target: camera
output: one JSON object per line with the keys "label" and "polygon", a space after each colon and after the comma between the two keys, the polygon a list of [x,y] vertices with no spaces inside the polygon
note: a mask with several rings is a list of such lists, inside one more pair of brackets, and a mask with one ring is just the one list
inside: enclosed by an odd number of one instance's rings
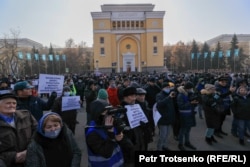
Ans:
{"label": "camera", "polygon": [[115,127],[115,134],[120,134],[123,130],[124,132],[125,127],[127,126],[124,120],[123,119],[124,115],[127,111],[127,109],[125,108],[117,107],[119,108],[114,108],[111,106],[109,106],[105,108],[107,111],[106,115],[107,114],[108,115],[112,115],[112,117],[114,118],[113,125],[114,129]]}

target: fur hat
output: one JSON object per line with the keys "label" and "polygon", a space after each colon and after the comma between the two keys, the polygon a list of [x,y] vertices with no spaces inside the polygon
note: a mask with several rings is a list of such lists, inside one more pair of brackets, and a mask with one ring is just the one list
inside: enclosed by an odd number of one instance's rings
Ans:
{"label": "fur hat", "polygon": [[207,90],[211,89],[215,89],[215,86],[212,84],[205,84],[205,87],[203,87]]}
{"label": "fur hat", "polygon": [[128,87],[124,89],[123,93],[123,97],[124,97],[132,95],[136,95],[137,93],[137,91],[135,87]]}

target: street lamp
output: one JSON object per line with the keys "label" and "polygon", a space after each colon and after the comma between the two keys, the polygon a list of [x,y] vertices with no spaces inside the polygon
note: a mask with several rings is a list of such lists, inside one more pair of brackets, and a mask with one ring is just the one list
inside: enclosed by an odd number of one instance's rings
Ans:
{"label": "street lamp", "polygon": [[96,71],[100,70],[99,69],[98,65],[99,61],[97,59],[96,62]]}
{"label": "street lamp", "polygon": [[164,67],[166,70],[167,66],[167,57],[164,57]]}

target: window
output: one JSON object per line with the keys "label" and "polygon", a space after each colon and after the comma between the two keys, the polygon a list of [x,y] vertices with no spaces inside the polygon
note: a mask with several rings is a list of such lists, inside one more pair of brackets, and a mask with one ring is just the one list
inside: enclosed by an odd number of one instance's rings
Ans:
{"label": "window", "polygon": [[105,49],[104,48],[100,48],[100,54],[103,55],[105,54]]}
{"label": "window", "polygon": [[153,53],[156,54],[158,53],[157,47],[154,47],[153,49]]}
{"label": "window", "polygon": [[104,42],[104,37],[100,37],[100,43],[103,44]]}
{"label": "window", "polygon": [[125,21],[122,21],[122,26],[124,29],[125,25]]}
{"label": "window", "polygon": [[143,28],[144,28],[144,22],[142,20],[140,23],[140,27]]}
{"label": "window", "polygon": [[127,27],[130,27],[130,21],[127,21]]}
{"label": "window", "polygon": [[139,21],[136,21],[136,26],[138,29],[139,25]]}
{"label": "window", "polygon": [[153,36],[153,42],[156,43],[157,41],[157,36]]}
{"label": "window", "polygon": [[114,20],[112,23],[113,28],[116,28],[116,22]]}

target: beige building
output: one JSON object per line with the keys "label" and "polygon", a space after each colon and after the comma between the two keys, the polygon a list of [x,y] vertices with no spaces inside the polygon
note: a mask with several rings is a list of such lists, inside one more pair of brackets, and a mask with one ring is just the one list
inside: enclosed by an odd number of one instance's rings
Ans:
{"label": "beige building", "polygon": [[164,65],[163,57],[164,53],[163,44],[163,18],[165,14],[165,11],[153,11],[155,5],[151,4],[123,4],[119,5],[115,4],[105,4],[101,6],[101,12],[91,12],[93,23],[93,42],[94,62],[95,70],[103,72],[134,72],[157,71],[162,70]]}

